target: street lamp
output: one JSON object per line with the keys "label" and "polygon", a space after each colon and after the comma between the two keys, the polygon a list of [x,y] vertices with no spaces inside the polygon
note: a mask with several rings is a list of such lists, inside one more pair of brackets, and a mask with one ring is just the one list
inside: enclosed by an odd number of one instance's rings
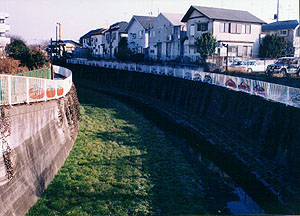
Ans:
{"label": "street lamp", "polygon": [[222,43],[222,46],[226,47],[226,73],[228,73],[228,48],[229,44],[226,44]]}

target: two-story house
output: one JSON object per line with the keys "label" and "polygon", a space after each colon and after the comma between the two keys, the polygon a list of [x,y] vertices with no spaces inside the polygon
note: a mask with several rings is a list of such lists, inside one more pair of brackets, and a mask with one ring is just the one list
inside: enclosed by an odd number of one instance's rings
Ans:
{"label": "two-story house", "polygon": [[130,21],[126,29],[128,33],[128,46],[134,54],[135,53],[148,54],[149,42],[149,30],[153,22],[156,17],[148,16],[138,16],[134,15]]}
{"label": "two-story house", "polygon": [[118,22],[110,26],[108,30],[105,33],[104,46],[104,50],[103,50],[105,59],[106,58],[115,58],[115,54],[117,51],[119,42],[123,37],[127,38],[127,32],[126,30],[128,23],[124,21],[121,22]]}
{"label": "two-story house", "polygon": [[156,19],[153,22],[152,26],[150,30],[150,41],[149,58],[156,60],[161,60],[165,61],[179,59],[183,54],[183,43],[185,39],[186,35],[186,27],[185,23],[181,22],[183,14],[170,13],[160,13]]}
{"label": "two-story house", "polygon": [[85,34],[81,37],[80,37],[79,41],[81,45],[83,48],[87,48],[92,49],[92,45],[91,36],[96,33],[99,32],[100,32],[104,29],[103,28],[100,28],[92,30]]}
{"label": "two-story house", "polygon": [[227,46],[228,50],[229,56],[250,57],[257,57],[259,53],[260,35],[262,26],[265,22],[246,11],[226,9],[198,6],[191,6],[181,21],[187,23],[187,29],[188,43],[187,41],[188,51],[186,54],[188,56],[194,61],[198,59],[199,55],[195,46],[195,42],[197,38],[201,37],[202,33],[207,32],[211,32],[213,36],[217,39],[218,45],[217,54],[221,56],[226,56]]}
{"label": "two-story house", "polygon": [[266,35],[268,34],[271,35],[278,35],[285,38],[285,40],[287,43],[287,47],[288,55],[298,57],[300,57],[300,26],[298,21],[296,20],[287,20],[285,21],[281,21],[275,22],[268,24],[263,25],[262,28],[262,33]]}
{"label": "two-story house", "polygon": [[6,33],[10,30],[10,26],[9,25],[5,23],[5,20],[9,17],[8,15],[4,13],[0,13],[0,57],[1,59],[2,55],[4,52],[6,45],[10,43],[10,38],[8,38],[6,37]]}
{"label": "two-story house", "polygon": [[104,50],[105,36],[104,36],[106,29],[102,29],[100,30],[95,32],[91,34],[91,39],[92,55],[95,57],[102,57],[104,53]]}

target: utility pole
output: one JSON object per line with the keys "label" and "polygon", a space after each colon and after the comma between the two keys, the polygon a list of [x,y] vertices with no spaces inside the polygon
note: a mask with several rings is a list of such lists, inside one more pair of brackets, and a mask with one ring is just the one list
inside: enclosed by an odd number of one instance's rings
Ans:
{"label": "utility pole", "polygon": [[228,73],[228,48],[229,44],[226,44],[222,43],[223,46],[226,47],[226,73]]}
{"label": "utility pole", "polygon": [[278,23],[279,17],[279,0],[277,0],[277,13],[276,20]]}

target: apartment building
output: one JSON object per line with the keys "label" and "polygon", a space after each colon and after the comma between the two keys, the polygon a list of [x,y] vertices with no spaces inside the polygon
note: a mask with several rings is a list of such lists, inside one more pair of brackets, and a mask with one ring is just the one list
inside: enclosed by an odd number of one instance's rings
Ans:
{"label": "apartment building", "polygon": [[6,23],[6,19],[9,17],[8,14],[7,14],[0,12],[0,56],[1,58],[4,54],[4,52],[6,45],[10,43],[10,38],[8,38],[6,34],[10,29],[10,28],[9,24]]}

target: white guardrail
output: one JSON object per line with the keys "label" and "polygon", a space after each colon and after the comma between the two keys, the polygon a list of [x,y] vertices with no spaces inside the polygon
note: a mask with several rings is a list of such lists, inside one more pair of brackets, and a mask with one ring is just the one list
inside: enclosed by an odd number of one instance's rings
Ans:
{"label": "white guardrail", "polygon": [[221,74],[212,73],[203,71],[203,68],[198,68],[194,69],[190,68],[165,66],[151,65],[142,64],[138,63],[128,63],[113,61],[101,60],[99,61],[83,59],[77,58],[79,59],[68,59],[66,63],[76,64],[80,64],[98,67],[132,71],[148,73],[178,77],[192,80],[196,81],[200,81],[227,88],[232,90],[245,92],[253,95],[257,95],[265,98],[265,99],[274,101],[299,108],[300,108],[300,89],[292,87],[256,80],[233,76]]}
{"label": "white guardrail", "polygon": [[64,96],[68,93],[72,86],[72,72],[65,68],[57,66],[53,66],[54,72],[61,75],[65,77],[65,79],[56,79],[54,80],[38,78],[30,77],[17,76],[7,75],[0,75],[0,105],[16,104],[43,101],[45,101],[59,98]]}

